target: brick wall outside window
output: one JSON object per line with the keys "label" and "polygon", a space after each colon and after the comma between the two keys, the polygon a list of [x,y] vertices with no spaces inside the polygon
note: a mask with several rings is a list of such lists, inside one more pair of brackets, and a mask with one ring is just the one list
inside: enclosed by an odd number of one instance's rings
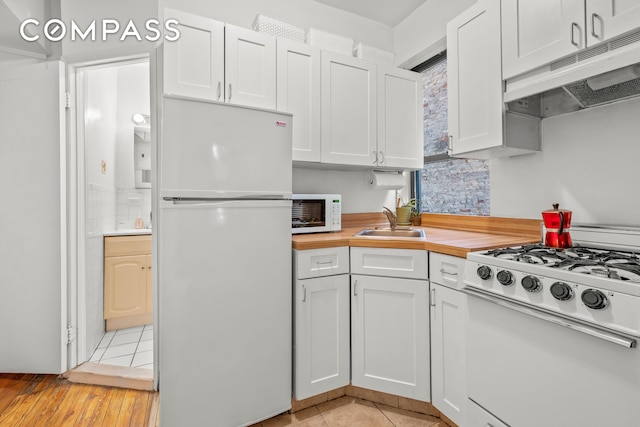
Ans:
{"label": "brick wall outside window", "polygon": [[[466,215],[489,215],[490,201],[489,161],[466,159],[447,159],[426,163],[423,169],[419,174],[421,181],[420,208],[421,212],[438,213],[446,213]],[[446,153],[448,136],[446,57],[433,64],[423,71],[424,96],[424,151],[426,157]]]}

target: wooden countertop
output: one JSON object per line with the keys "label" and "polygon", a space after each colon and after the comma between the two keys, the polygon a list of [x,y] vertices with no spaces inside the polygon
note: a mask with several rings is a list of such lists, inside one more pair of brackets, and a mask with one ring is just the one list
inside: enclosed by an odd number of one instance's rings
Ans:
{"label": "wooden countertop", "polygon": [[488,217],[480,217],[449,215],[422,214],[422,225],[412,227],[424,229],[427,238],[355,237],[356,233],[364,228],[384,227],[388,225],[376,218],[369,217],[363,220],[369,222],[363,225],[356,225],[357,221],[346,221],[343,215],[343,224],[348,225],[339,232],[292,235],[292,248],[300,250],[344,246],[374,247],[408,249],[421,249],[465,258],[468,252],[540,242],[540,221],[536,220]]}

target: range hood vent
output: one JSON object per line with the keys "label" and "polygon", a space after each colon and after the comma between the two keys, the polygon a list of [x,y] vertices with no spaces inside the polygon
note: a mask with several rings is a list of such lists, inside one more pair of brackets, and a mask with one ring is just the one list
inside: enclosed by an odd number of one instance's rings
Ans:
{"label": "range hood vent", "polygon": [[640,63],[632,66],[617,70],[598,76],[575,83],[569,84],[564,87],[576,100],[583,108],[586,108],[633,97],[640,95]]}
{"label": "range hood vent", "polygon": [[544,118],[640,96],[640,30],[639,30],[560,60],[521,76],[506,81],[505,101],[507,105],[507,110],[515,112]]}

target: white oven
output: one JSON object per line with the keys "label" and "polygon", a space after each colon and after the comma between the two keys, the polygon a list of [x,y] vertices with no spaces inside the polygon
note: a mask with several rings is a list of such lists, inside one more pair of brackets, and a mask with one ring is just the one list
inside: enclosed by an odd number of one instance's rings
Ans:
{"label": "white oven", "polygon": [[[640,260],[631,252],[611,251],[602,256],[602,263],[584,252],[575,250],[552,250],[549,255],[539,255],[538,244],[524,249],[533,255],[516,255],[516,259],[503,259],[498,252],[469,253],[465,271],[465,292],[468,296],[467,343],[467,362],[469,409],[469,427],[591,427],[640,425],[640,350],[637,345],[640,333]],[[585,259],[572,260],[574,251]],[[609,277],[602,276],[602,270],[608,271]]]}
{"label": "white oven", "polygon": [[337,194],[293,194],[292,199],[292,213],[291,220],[292,234],[305,233],[328,232],[341,230],[341,195]]}

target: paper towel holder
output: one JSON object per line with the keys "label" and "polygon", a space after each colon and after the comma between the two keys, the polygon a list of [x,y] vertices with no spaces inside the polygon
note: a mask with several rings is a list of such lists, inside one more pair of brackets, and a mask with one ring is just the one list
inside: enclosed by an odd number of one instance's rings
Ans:
{"label": "paper towel holder", "polygon": [[369,184],[378,189],[397,190],[404,188],[406,183],[403,170],[377,170],[370,170],[369,177]]}
{"label": "paper towel holder", "polygon": [[374,184],[375,180],[375,174],[381,174],[396,175],[400,175],[404,176],[404,171],[402,170],[378,170],[372,169],[374,170],[370,170],[369,177],[369,184]]}

